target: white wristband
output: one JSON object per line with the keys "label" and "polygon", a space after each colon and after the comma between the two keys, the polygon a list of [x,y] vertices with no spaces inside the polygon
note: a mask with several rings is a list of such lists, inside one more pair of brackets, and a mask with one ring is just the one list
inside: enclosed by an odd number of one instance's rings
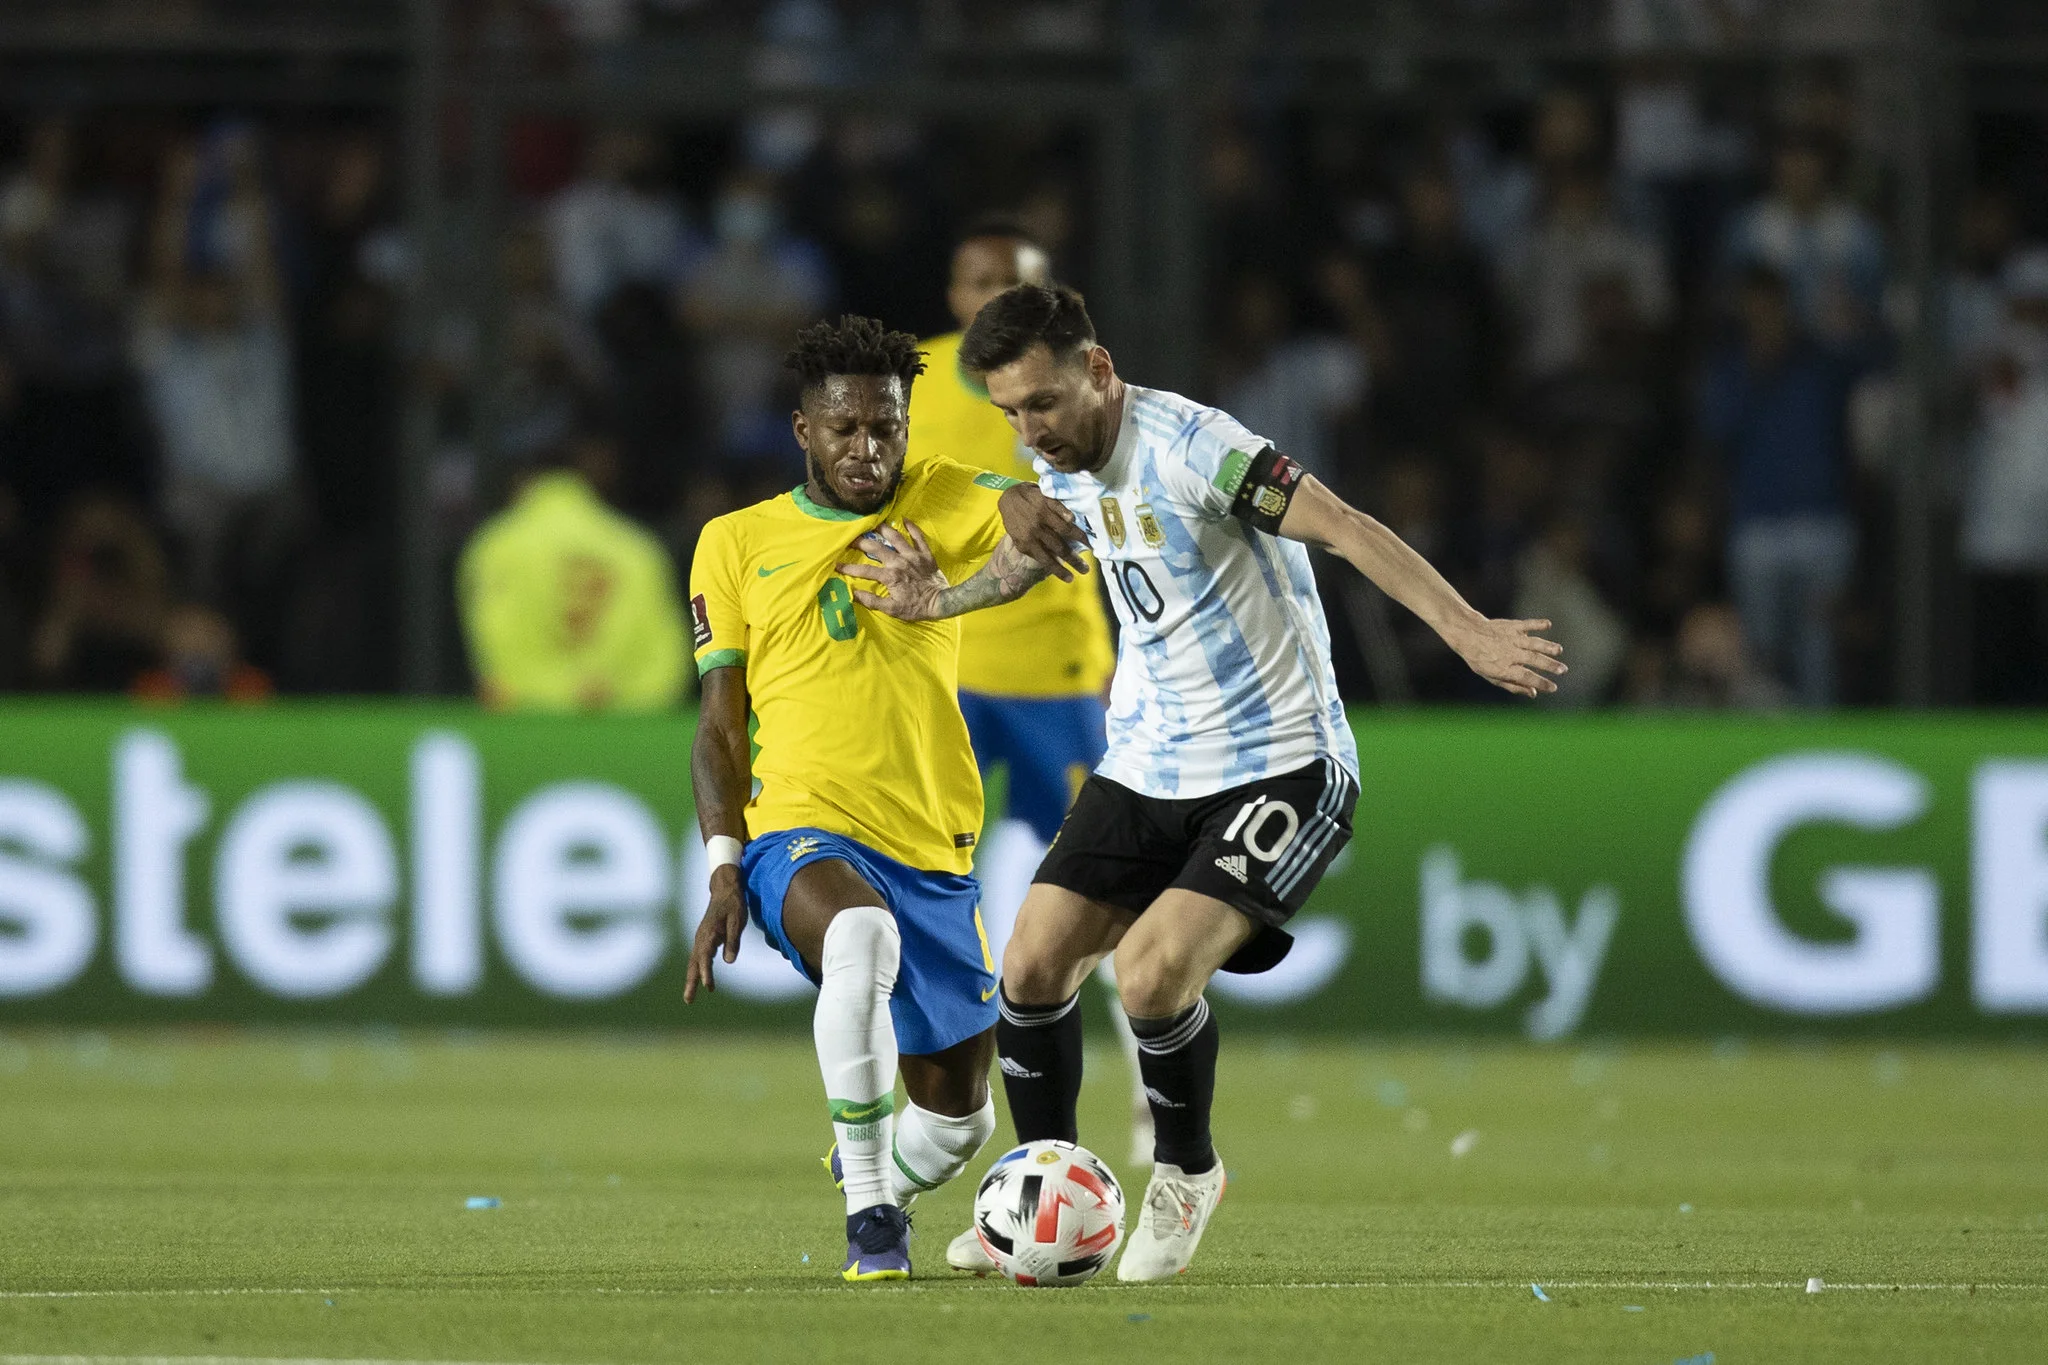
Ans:
{"label": "white wristband", "polygon": [[727,866],[741,865],[744,846],[739,839],[726,835],[712,835],[705,840],[706,850],[712,870]]}

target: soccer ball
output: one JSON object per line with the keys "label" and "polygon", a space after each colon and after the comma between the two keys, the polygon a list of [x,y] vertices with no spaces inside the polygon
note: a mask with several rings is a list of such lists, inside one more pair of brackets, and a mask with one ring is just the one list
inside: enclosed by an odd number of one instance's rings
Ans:
{"label": "soccer ball", "polygon": [[1123,1236],[1125,1200],[1118,1182],[1106,1164],[1086,1149],[1066,1141],[1040,1140],[1017,1147],[999,1159],[980,1183],[974,1206],[974,1229],[982,1247],[1004,1276],[1021,1286],[1076,1286],[1093,1277],[1114,1256]]}

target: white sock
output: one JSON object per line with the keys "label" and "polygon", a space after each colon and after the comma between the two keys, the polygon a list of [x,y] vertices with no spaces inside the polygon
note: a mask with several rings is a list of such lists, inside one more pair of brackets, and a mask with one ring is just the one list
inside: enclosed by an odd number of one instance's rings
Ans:
{"label": "white sock", "polygon": [[931,1190],[960,1175],[996,1129],[996,1117],[992,1094],[979,1111],[963,1117],[944,1116],[907,1101],[897,1123],[894,1141],[891,1180],[896,1202],[905,1206],[919,1192]]}
{"label": "white sock", "polygon": [[888,1005],[900,962],[900,937],[892,916],[879,906],[845,908],[832,919],[823,938],[820,991],[814,1015],[814,1040],[838,1143],[848,1214],[893,1201],[891,1186],[894,1092],[899,1052]]}

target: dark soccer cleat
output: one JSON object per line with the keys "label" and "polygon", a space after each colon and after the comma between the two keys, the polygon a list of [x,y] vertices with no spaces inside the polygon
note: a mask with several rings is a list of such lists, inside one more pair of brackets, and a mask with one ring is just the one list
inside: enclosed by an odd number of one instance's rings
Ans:
{"label": "dark soccer cleat", "polygon": [[882,1204],[848,1215],[847,1223],[849,1243],[846,1262],[842,1271],[843,1278],[850,1282],[910,1279],[910,1226],[908,1216],[894,1204]]}
{"label": "dark soccer cleat", "polygon": [[838,1143],[835,1140],[825,1156],[821,1159],[821,1163],[837,1190],[844,1191],[844,1178]]}

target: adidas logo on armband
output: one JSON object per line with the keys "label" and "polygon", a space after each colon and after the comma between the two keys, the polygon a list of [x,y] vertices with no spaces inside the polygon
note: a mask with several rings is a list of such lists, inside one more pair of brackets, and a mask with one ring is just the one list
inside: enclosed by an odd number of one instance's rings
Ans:
{"label": "adidas logo on armband", "polygon": [[1242,884],[1248,883],[1248,859],[1242,854],[1219,857],[1215,861],[1216,866]]}

